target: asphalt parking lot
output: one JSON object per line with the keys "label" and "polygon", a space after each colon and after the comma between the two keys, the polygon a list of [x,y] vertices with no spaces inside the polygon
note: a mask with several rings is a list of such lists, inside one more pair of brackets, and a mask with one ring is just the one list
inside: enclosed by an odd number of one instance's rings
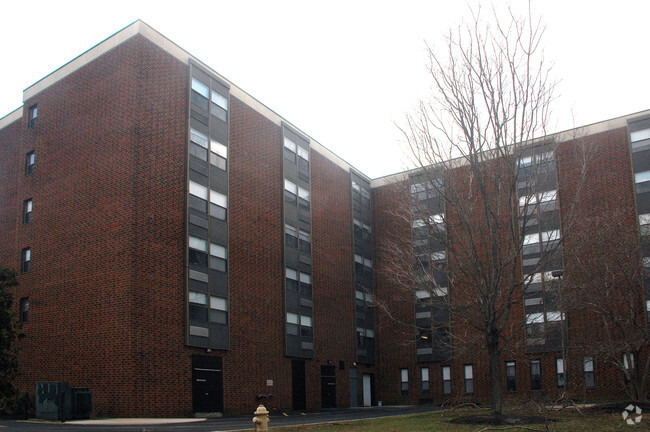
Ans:
{"label": "asphalt parking lot", "polygon": [[[190,419],[94,419],[90,421],[69,421],[64,423],[36,420],[0,420],[0,431],[8,431],[60,432],[64,431],[119,432],[131,431],[136,432],[179,431],[200,432],[219,432],[253,430],[252,415],[246,416],[228,417],[195,421],[187,421]],[[293,426],[344,421],[404,415],[433,410],[429,404],[425,406],[391,406],[359,408],[338,409],[272,414],[269,427]]]}

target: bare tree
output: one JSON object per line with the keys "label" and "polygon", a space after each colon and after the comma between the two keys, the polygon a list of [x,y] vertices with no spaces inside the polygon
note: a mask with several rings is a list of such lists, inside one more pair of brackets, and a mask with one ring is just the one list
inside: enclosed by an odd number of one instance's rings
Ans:
{"label": "bare tree", "polygon": [[[550,67],[545,63],[541,46],[543,26],[533,19],[529,6],[528,15],[520,20],[511,12],[503,22],[494,11],[490,20],[484,21],[479,11],[472,14],[471,24],[461,26],[448,34],[444,56],[429,46],[428,53],[433,92],[431,100],[421,102],[416,112],[408,117],[402,131],[417,167],[410,175],[410,196],[414,197],[398,215],[412,224],[412,242],[405,246],[405,240],[387,241],[384,246],[390,269],[388,273],[396,287],[403,287],[404,299],[416,300],[416,325],[418,329],[418,353],[431,353],[427,360],[445,359],[460,346],[480,349],[488,358],[491,393],[491,410],[501,416],[503,404],[501,357],[507,339],[514,331],[513,308],[522,302],[527,287],[550,285],[551,270],[561,266],[555,252],[560,242],[559,228],[542,232],[540,215],[557,203],[554,140],[545,139],[555,84],[549,77]],[[522,262],[529,248],[537,248],[536,258]],[[563,313],[541,314],[544,320],[550,316],[562,322]],[[529,326],[534,330],[538,317],[531,312]]]}

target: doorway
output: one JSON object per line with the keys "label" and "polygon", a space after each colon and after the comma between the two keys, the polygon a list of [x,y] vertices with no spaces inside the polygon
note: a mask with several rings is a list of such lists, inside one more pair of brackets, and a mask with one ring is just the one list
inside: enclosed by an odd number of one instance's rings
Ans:
{"label": "doorway", "polygon": [[322,408],[336,408],[336,375],[335,377],[336,370],[334,366],[321,366],[321,386]]}
{"label": "doorway", "polygon": [[193,411],[203,413],[214,413],[223,412],[223,380],[222,357],[192,355],[192,389]]}
{"label": "doorway", "polygon": [[373,381],[373,376],[369,374],[363,374],[362,382],[363,384],[363,406],[367,407],[372,406],[372,399]]}
{"label": "doorway", "polygon": [[293,410],[302,410],[306,409],[306,389],[305,366],[305,360],[292,360],[292,396],[293,400],[292,407]]}
{"label": "doorway", "polygon": [[350,407],[358,407],[358,377],[356,368],[350,368]]}

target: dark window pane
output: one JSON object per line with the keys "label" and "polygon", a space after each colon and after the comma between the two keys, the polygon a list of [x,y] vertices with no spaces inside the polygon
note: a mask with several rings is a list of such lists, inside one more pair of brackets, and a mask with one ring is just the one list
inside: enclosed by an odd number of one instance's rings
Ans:
{"label": "dark window pane", "polygon": [[28,321],[29,303],[29,299],[30,298],[26,297],[20,299],[20,322],[23,323],[27,323]]}
{"label": "dark window pane", "polygon": [[298,281],[291,279],[287,278],[286,281],[286,289],[290,291],[298,292],[298,286],[299,288]]}
{"label": "dark window pane", "polygon": [[212,256],[210,258],[210,268],[217,271],[226,272],[227,266],[227,261],[221,258],[220,258]]}
{"label": "dark window pane", "polygon": [[191,97],[192,103],[196,105],[198,107],[206,111],[208,110],[208,103],[209,103],[208,99],[204,97],[195,91],[191,91]]}
{"label": "dark window pane", "polygon": [[227,216],[227,210],[224,208],[211,203],[210,206],[210,214],[211,216],[221,220],[226,220]]}
{"label": "dark window pane", "polygon": [[207,212],[207,201],[190,194],[189,197],[189,207],[198,210],[202,212]]}
{"label": "dark window pane", "polygon": [[286,245],[292,247],[297,248],[298,246],[298,239],[294,236],[291,235],[287,233],[285,235],[285,241]]}
{"label": "dark window pane", "polygon": [[28,175],[32,174],[34,170],[35,159],[35,155],[34,150],[26,154],[26,159],[25,174]]}
{"label": "dark window pane", "polygon": [[36,121],[38,113],[37,105],[36,104],[32,106],[31,106],[29,110],[29,123],[27,127],[32,128],[36,125]]}
{"label": "dark window pane", "polygon": [[287,323],[286,326],[287,334],[292,335],[298,335],[299,331],[298,325]]}
{"label": "dark window pane", "polygon": [[202,266],[207,266],[207,255],[206,253],[191,249],[189,249],[189,264],[197,265]]}
{"label": "dark window pane", "polygon": [[227,111],[213,103],[211,106],[212,115],[219,119],[219,120],[226,121],[227,119]]}
{"label": "dark window pane", "polygon": [[22,273],[26,273],[30,271],[31,253],[31,252],[30,248],[26,248],[22,250],[21,263],[21,271]]}
{"label": "dark window pane", "polygon": [[297,196],[294,194],[285,190],[285,201],[290,204],[296,205],[297,203]]}
{"label": "dark window pane", "polygon": [[189,316],[190,320],[195,321],[207,321],[208,319],[208,308],[190,304],[189,307]]}
{"label": "dark window pane", "polygon": [[225,324],[224,325],[228,323],[228,318],[227,313],[228,312],[211,309],[210,312],[210,322],[221,324]]}
{"label": "dark window pane", "polygon": [[190,145],[189,149],[190,155],[192,155],[202,160],[206,161],[207,159],[207,149],[204,148],[190,141]]}

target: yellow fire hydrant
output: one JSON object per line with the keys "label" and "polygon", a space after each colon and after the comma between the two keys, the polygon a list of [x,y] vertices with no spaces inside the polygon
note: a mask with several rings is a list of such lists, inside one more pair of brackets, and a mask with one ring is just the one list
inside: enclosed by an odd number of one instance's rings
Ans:
{"label": "yellow fire hydrant", "polygon": [[255,412],[255,417],[253,418],[253,422],[256,428],[256,432],[263,431],[268,431],[269,429],[268,424],[270,420],[268,415],[269,413],[265,407],[261,403]]}

